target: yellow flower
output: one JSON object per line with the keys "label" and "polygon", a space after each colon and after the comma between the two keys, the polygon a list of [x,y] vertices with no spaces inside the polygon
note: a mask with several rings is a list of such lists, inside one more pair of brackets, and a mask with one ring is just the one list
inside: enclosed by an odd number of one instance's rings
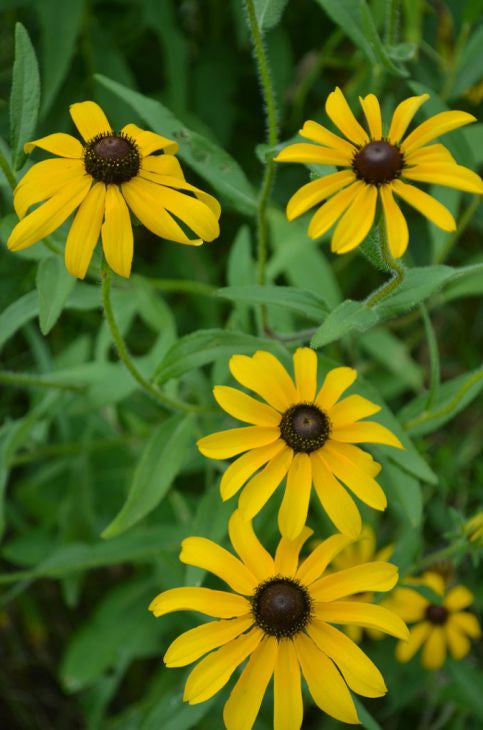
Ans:
{"label": "yellow flower", "polygon": [[443,185],[474,193],[483,193],[483,185],[478,175],[457,163],[447,149],[441,143],[427,145],[440,135],[474,121],[475,117],[463,111],[444,111],[423,122],[401,141],[414,115],[422,104],[429,98],[428,93],[408,98],[399,104],[394,112],[388,132],[384,134],[379,103],[375,95],[371,94],[359,99],[370,130],[368,134],[355,118],[341,90],[337,87],[327,98],[325,109],[328,116],[347,139],[342,138],[313,121],[306,121],[300,135],[318,144],[303,143],[286,146],[275,159],[282,162],[296,162],[337,166],[345,169],[308,183],[294,194],[287,205],[287,218],[292,220],[323,201],[327,200],[313,216],[308,229],[310,238],[317,238],[327,231],[340,219],[332,235],[331,249],[338,254],[345,253],[355,248],[365,239],[375,219],[377,201],[380,196],[390,252],[396,257],[401,257],[407,248],[409,236],[406,220],[394,197],[394,193],[445,231],[453,231],[457,227],[452,214],[436,199],[414,186],[402,181],[401,177],[419,182]]}
{"label": "yellow flower", "polygon": [[239,558],[205,537],[189,537],[183,541],[180,561],[210,571],[223,580],[235,593],[201,587],[181,587],[162,592],[152,602],[149,607],[156,617],[178,610],[198,611],[219,620],[203,624],[182,634],[168,648],[163,660],[168,667],[186,666],[209,652],[189,674],[183,697],[190,705],[205,701],[224,687],[238,666],[249,658],[224,707],[224,720],[227,730],[250,730],[255,722],[264,694],[272,676],[274,680],[274,730],[298,730],[302,724],[303,710],[300,669],[315,703],[325,712],[343,722],[358,723],[357,713],[348,688],[366,697],[380,697],[387,691],[382,675],[369,658],[346,636],[330,624],[354,624],[374,627],[399,638],[407,637],[407,628],[400,618],[381,606],[344,599],[355,591],[389,591],[397,582],[397,567],[386,562],[372,562],[326,576],[322,575],[329,563],[350,539],[337,533],[324,541],[306,558],[299,562],[299,552],[312,530],[305,528],[296,541],[280,540],[274,560],[258,540],[251,525],[235,510],[229,522],[230,541]]}
{"label": "yellow flower", "polygon": [[[129,207],[144,226],[164,239],[197,246],[218,236],[220,207],[216,199],[186,182],[176,155],[178,144],[153,132],[143,130],[133,124],[127,124],[119,133],[114,131],[101,108],[91,100],[71,105],[70,114],[84,140],[83,144],[68,134],[58,133],[27,143],[24,148],[28,154],[37,146],[60,157],[34,164],[19,183],[14,192],[14,206],[20,220],[10,235],[7,245],[13,251],[22,250],[52,233],[78,208],[67,237],[65,252],[66,269],[74,276],[84,278],[100,234],[107,262],[115,272],[127,278],[130,274],[133,252],[133,235],[129,212]],[[196,238],[189,238],[177,222],[176,217],[193,230]],[[29,207],[41,202],[41,206],[26,215]]]}
{"label": "yellow flower", "polygon": [[480,511],[467,521],[464,526],[464,531],[468,538],[470,542],[475,543],[478,547],[483,545],[483,511]]}
{"label": "yellow flower", "polygon": [[338,400],[344,392],[356,380],[357,374],[353,368],[341,367],[330,370],[317,394],[317,355],[311,348],[298,348],[293,357],[295,384],[279,361],[270,352],[258,351],[251,357],[234,354],[229,363],[231,374],[242,385],[260,395],[266,404],[232,387],[215,386],[214,395],[220,406],[232,416],[252,425],[213,434],[198,440],[198,447],[203,455],[216,459],[224,459],[247,452],[230,465],[222,477],[220,488],[223,501],[231,498],[249,480],[239,498],[239,509],[246,519],[253,519],[287,475],[287,484],[278,519],[281,535],[293,540],[302,530],[307,516],[312,483],[326,512],[339,531],[354,538],[360,534],[361,520],[357,507],[339,480],[349,487],[359,499],[375,509],[384,510],[387,503],[384,492],[374,478],[380,472],[380,466],[370,455],[353,444],[363,442],[380,443],[402,448],[400,441],[386,428],[377,422],[360,420],[379,411],[379,406],[356,394]]}
{"label": "yellow flower", "polygon": [[412,579],[406,582],[416,585],[426,586],[441,598],[441,603],[434,603],[416,591],[408,587],[399,587],[385,604],[397,613],[403,620],[416,625],[410,629],[408,641],[399,642],[396,648],[396,658],[401,662],[408,662],[423,645],[421,661],[424,667],[431,670],[440,668],[445,662],[447,647],[455,660],[462,659],[470,651],[470,642],[468,637],[477,639],[482,633],[477,619],[474,615],[463,610],[473,602],[474,596],[465,586],[457,585],[448,590],[442,575],[428,570],[420,579]]}

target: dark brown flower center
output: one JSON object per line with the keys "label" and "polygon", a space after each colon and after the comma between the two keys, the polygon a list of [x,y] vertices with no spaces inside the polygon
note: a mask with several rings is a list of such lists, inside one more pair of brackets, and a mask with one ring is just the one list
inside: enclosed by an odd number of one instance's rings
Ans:
{"label": "dark brown flower center", "polygon": [[140,157],[137,145],[130,137],[121,133],[117,134],[108,132],[98,135],[89,141],[84,148],[84,163],[86,172],[96,180],[109,184],[119,184],[127,181],[138,174],[140,163]]}
{"label": "dark brown flower center", "polygon": [[252,611],[255,622],[265,633],[278,638],[286,637],[290,638],[304,629],[310,620],[311,612],[311,599],[305,588],[295,580],[281,577],[275,577],[259,585],[252,600]]}
{"label": "dark brown flower center", "polygon": [[448,611],[443,605],[429,604],[426,609],[426,619],[430,622],[435,625],[441,625],[446,623],[448,616]]}
{"label": "dark brown flower center", "polygon": [[325,413],[313,404],[306,404],[302,403],[291,407],[283,414],[280,424],[280,428],[281,436],[290,447],[296,452],[300,452],[309,453],[322,447],[329,437],[330,433],[330,421]]}
{"label": "dark brown flower center", "polygon": [[377,185],[388,182],[400,176],[403,164],[403,156],[398,148],[383,140],[371,142],[357,152],[353,160],[353,168],[355,173],[358,178],[363,180],[367,183]]}

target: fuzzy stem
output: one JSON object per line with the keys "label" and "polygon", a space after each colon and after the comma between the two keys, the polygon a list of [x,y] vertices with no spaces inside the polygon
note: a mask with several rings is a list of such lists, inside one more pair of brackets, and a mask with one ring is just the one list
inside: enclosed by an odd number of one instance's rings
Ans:
{"label": "fuzzy stem", "polygon": [[390,252],[384,223],[382,219],[379,225],[379,231],[381,246],[381,255],[388,269],[392,274],[391,279],[385,284],[375,291],[366,301],[367,307],[373,307],[391,294],[400,286],[405,277],[406,268],[401,262],[394,258]]}

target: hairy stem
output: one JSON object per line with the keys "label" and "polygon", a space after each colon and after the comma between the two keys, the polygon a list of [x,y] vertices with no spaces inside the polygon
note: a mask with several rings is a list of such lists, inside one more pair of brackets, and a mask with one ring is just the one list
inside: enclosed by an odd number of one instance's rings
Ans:
{"label": "hairy stem", "polygon": [[391,279],[385,284],[375,291],[366,301],[366,305],[371,308],[391,294],[400,286],[405,277],[406,268],[400,261],[394,258],[390,252],[384,222],[382,219],[379,224],[379,231],[381,246],[381,255],[388,269],[392,275]]}

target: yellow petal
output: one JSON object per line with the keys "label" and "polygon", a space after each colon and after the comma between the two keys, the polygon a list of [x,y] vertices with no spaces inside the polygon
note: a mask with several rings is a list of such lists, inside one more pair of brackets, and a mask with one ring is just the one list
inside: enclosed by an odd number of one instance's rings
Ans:
{"label": "yellow petal", "polygon": [[252,519],[262,508],[287,474],[291,462],[294,454],[290,448],[285,448],[267,464],[263,470],[256,475],[247,483],[240,496],[238,504],[242,516],[247,520]]}
{"label": "yellow petal", "polygon": [[338,601],[331,603],[319,603],[314,606],[314,617],[325,622],[346,625],[353,625],[375,629],[395,637],[406,640],[409,634],[406,625],[397,614],[379,605],[365,603],[361,601]]}
{"label": "yellow petal", "polygon": [[380,188],[380,194],[384,216],[384,221],[389,248],[393,257],[398,258],[402,257],[407,249],[409,238],[408,226],[405,218],[398,204],[395,202],[390,185],[382,185]]}
{"label": "yellow petal", "polygon": [[363,98],[359,97],[360,102],[369,127],[370,135],[372,140],[381,140],[382,136],[382,122],[380,106],[377,97],[373,94],[369,94]]}
{"label": "yellow petal", "polygon": [[300,671],[293,641],[282,638],[278,645],[278,654],[274,672],[274,730],[299,730],[302,724],[303,716],[303,705],[301,687]]}
{"label": "yellow petal", "polygon": [[265,692],[274,670],[278,650],[277,641],[274,637],[265,637],[254,651],[224,706],[223,717],[227,730],[251,730],[256,720]]}
{"label": "yellow petal", "polygon": [[304,213],[312,207],[355,180],[355,176],[353,170],[344,170],[312,181],[301,187],[290,199],[287,206],[287,217],[289,221],[293,220]]}
{"label": "yellow petal", "polygon": [[429,94],[422,94],[422,95],[410,97],[401,102],[396,108],[393,115],[388,135],[388,141],[393,144],[398,144],[416,113],[422,104],[429,98]]}
{"label": "yellow petal", "polygon": [[157,617],[176,611],[184,610],[197,611],[216,618],[233,618],[243,616],[251,612],[250,604],[245,597],[227,592],[200,587],[181,587],[164,591],[153,599],[149,606],[149,610]]}
{"label": "yellow petal", "polygon": [[300,401],[305,402],[310,402],[314,401],[317,384],[317,354],[313,349],[306,347],[298,347],[293,356],[295,382]]}
{"label": "yellow petal", "polygon": [[398,661],[402,663],[408,662],[415,654],[426,640],[431,630],[431,624],[425,621],[418,624],[409,630],[409,636],[407,641],[400,641],[396,646],[395,655]]}
{"label": "yellow petal", "polygon": [[354,424],[341,427],[333,427],[331,434],[331,438],[337,441],[346,442],[358,443],[362,442],[386,444],[400,449],[404,448],[398,438],[388,429],[379,423],[370,421],[355,422]]}
{"label": "yellow petal", "polygon": [[311,695],[315,702],[324,712],[342,722],[353,724],[359,723],[357,713],[350,693],[344,681],[332,662],[323,652],[319,650],[312,640],[302,632],[294,636],[295,647],[300,665]]}
{"label": "yellow petal", "polygon": [[269,406],[265,404],[261,403],[250,396],[234,388],[226,386],[215,386],[213,390],[214,396],[218,403],[224,410],[235,418],[248,423],[263,426],[270,426],[277,427],[281,419],[280,413]]}
{"label": "yellow petal", "polygon": [[290,145],[281,150],[274,160],[280,162],[290,162],[314,164],[344,166],[350,166],[352,161],[351,154],[344,150],[328,148],[306,143],[299,143]]}
{"label": "yellow petal", "polygon": [[311,454],[314,485],[320,501],[327,514],[337,529],[349,538],[356,539],[359,535],[361,528],[361,519],[359,511],[353,500],[327,467],[327,466],[319,451]]}
{"label": "yellow petal", "polygon": [[397,566],[386,562],[373,561],[348,568],[323,577],[311,585],[311,594],[315,600],[327,602],[366,591],[388,591],[396,585],[398,578],[398,571]]}
{"label": "yellow petal", "polygon": [[411,132],[401,145],[402,152],[406,154],[415,149],[421,147],[436,138],[448,132],[465,125],[477,121],[475,117],[467,112],[459,111],[444,111],[424,121]]}
{"label": "yellow petal", "polygon": [[168,187],[147,181],[142,182],[149,187],[149,194],[155,196],[163,207],[184,223],[200,238],[207,241],[211,241],[218,237],[220,232],[217,216],[213,214],[213,211],[203,202],[191,196]]}
{"label": "yellow petal", "polygon": [[334,661],[349,687],[356,693],[366,697],[381,697],[388,691],[383,678],[377,667],[357,645],[340,631],[329,625],[315,619],[307,626],[307,632],[317,646]]}
{"label": "yellow petal", "polygon": [[435,593],[442,597],[443,597],[445,590],[445,581],[440,573],[433,571],[428,571],[424,573],[420,582],[422,585],[426,585],[430,587]]}
{"label": "yellow petal", "polygon": [[354,181],[352,184],[336,193],[325,203],[318,210],[311,219],[308,229],[308,235],[313,239],[317,238],[321,236],[332,227],[332,226],[348,207],[362,188],[366,186],[362,181]]}
{"label": "yellow petal", "polygon": [[427,669],[434,670],[438,669],[443,665],[446,658],[446,642],[444,628],[433,626],[425,643],[422,654],[422,664]]}
{"label": "yellow petal", "polygon": [[[170,176],[166,174],[161,174],[147,170],[145,163],[149,160],[159,158],[153,157],[149,157],[143,159],[143,167],[139,173],[142,178],[171,189],[187,191],[194,194],[196,198],[209,208],[217,220],[220,216],[221,210],[221,206],[217,199],[207,193],[179,178]],[[166,154],[161,157],[171,157]],[[173,160],[177,159],[172,157]]]}
{"label": "yellow petal", "polygon": [[331,250],[339,254],[345,253],[354,249],[363,241],[371,229],[374,219],[377,200],[377,187],[373,185],[363,185],[335,228],[331,241]]}
{"label": "yellow petal", "polygon": [[483,194],[483,184],[480,177],[472,171],[462,166],[451,163],[427,162],[418,165],[414,167],[405,167],[402,173],[404,177],[416,181],[442,185],[477,194]]}
{"label": "yellow petal", "polygon": [[449,616],[448,622],[455,626],[472,638],[479,638],[481,635],[481,629],[478,620],[475,615],[467,612],[458,612]]}
{"label": "yellow petal", "polygon": [[278,544],[275,556],[275,569],[276,573],[285,576],[295,576],[297,569],[300,551],[308,538],[313,534],[313,530],[305,526],[294,541],[286,538],[282,537]]}
{"label": "yellow petal", "polygon": [[303,128],[298,132],[302,137],[310,139],[324,146],[340,150],[353,157],[356,152],[356,148],[351,143],[330,131],[318,123],[310,120],[305,122]]}
{"label": "yellow petal", "polygon": [[419,593],[409,588],[402,587],[397,589],[390,599],[390,607],[405,621],[410,622],[421,621],[424,617],[426,609],[428,605],[428,600]]}
{"label": "yellow petal", "polygon": [[19,218],[23,218],[27,212],[28,208],[35,204],[48,199],[60,192],[73,177],[81,177],[84,173],[83,163],[79,160],[69,159],[54,159],[43,160],[32,166],[16,187],[14,193],[14,207]]}
{"label": "yellow petal", "polygon": [[336,89],[328,96],[325,107],[326,113],[342,133],[350,140],[357,145],[362,145],[369,142],[369,138],[362,126],[358,123],[351,110],[340,88],[336,86]]}
{"label": "yellow petal", "polygon": [[345,425],[359,420],[374,414],[381,410],[380,406],[359,395],[351,395],[339,401],[328,410],[328,415],[330,420],[334,427]]}
{"label": "yellow petal", "polygon": [[71,275],[83,279],[85,276],[91,260],[94,249],[98,241],[105,207],[106,187],[104,183],[98,182],[91,189],[81,204],[68,233],[65,249],[65,265]]}
{"label": "yellow petal", "polygon": [[251,614],[246,616],[224,620],[213,621],[184,632],[171,643],[163,658],[165,665],[169,667],[178,667],[185,666],[195,661],[205,654],[225,644],[234,639],[249,628],[254,623]]}
{"label": "yellow petal", "polygon": [[298,402],[298,398],[296,389],[288,374],[273,355],[268,358],[250,357],[243,355],[233,355],[229,362],[229,368],[234,378],[245,387],[252,390],[263,398],[274,408],[282,413],[292,405]]}
{"label": "yellow petal", "polygon": [[209,539],[202,537],[188,537],[182,541],[182,548],[179,558],[181,562],[206,570],[217,576],[238,593],[246,595],[251,595],[255,592],[257,581],[255,577],[243,563],[229,552]]}
{"label": "yellow petal", "polygon": [[251,631],[238,637],[207,656],[199,662],[189,675],[186,683],[183,699],[190,704],[197,704],[210,698],[226,684],[237,667],[256,649],[263,637],[262,631],[254,627]]}
{"label": "yellow petal", "polygon": [[138,146],[143,157],[146,157],[154,152],[163,150],[165,153],[173,155],[178,151],[178,144],[171,140],[151,131],[141,129],[136,124],[128,124],[123,127],[122,132],[132,138]]}
{"label": "yellow petal", "polygon": [[70,135],[62,133],[55,133],[33,141],[27,142],[24,146],[25,153],[30,153],[35,147],[39,147],[45,150],[62,157],[78,159],[82,158],[83,154],[83,146],[78,140]]}
{"label": "yellow petal", "polygon": [[130,276],[133,254],[133,234],[129,211],[118,186],[109,184],[107,187],[105,203],[105,220],[102,226],[102,242],[105,257],[111,269],[121,276],[126,277]]}
{"label": "yellow petal", "polygon": [[251,521],[245,521],[237,509],[232,514],[229,521],[228,526],[230,540],[233,547],[243,562],[251,572],[255,575],[260,583],[264,580],[275,574],[275,570],[274,561],[272,557],[259,541],[253,529]]}
{"label": "yellow petal", "polygon": [[8,249],[15,251],[24,249],[47,236],[59,227],[81,203],[88,193],[93,179],[86,175],[78,175],[65,185],[62,190],[22,219],[14,228],[7,242]]}
{"label": "yellow petal", "polygon": [[471,646],[470,642],[466,635],[459,631],[456,627],[449,623],[445,627],[445,631],[448,648],[452,656],[456,660],[461,660],[469,653]]}
{"label": "yellow petal", "polygon": [[348,459],[343,453],[338,451],[338,443],[329,440],[324,446],[322,450],[322,456],[329,470],[333,471],[333,474],[355,493],[357,497],[374,509],[383,510],[387,507],[387,500],[383,490],[373,477]]}
{"label": "yellow petal", "polygon": [[173,178],[184,181],[184,174],[178,159],[172,154],[164,154],[160,155],[153,155],[142,158],[140,167],[141,173],[145,171],[157,173],[158,175]]}
{"label": "yellow petal", "polygon": [[270,444],[279,438],[280,434],[279,429],[276,428],[253,426],[231,429],[204,437],[197,441],[198,448],[203,455],[210,458],[219,459],[229,458],[250,449]]}
{"label": "yellow petal", "polygon": [[[381,465],[373,459],[372,455],[358,447],[347,443],[337,442],[337,452],[343,456],[372,477],[377,476],[381,471]],[[366,530],[369,526],[365,526]]]}
{"label": "yellow petal", "polygon": [[259,350],[253,356],[253,362],[259,367],[259,372],[263,372],[268,378],[274,384],[285,393],[289,400],[290,404],[297,402],[298,394],[291,378],[284,367],[276,357],[272,353]]}
{"label": "yellow petal", "polygon": [[294,540],[301,532],[305,524],[307,516],[312,482],[312,474],[310,456],[305,453],[296,453],[288,471],[286,488],[278,516],[278,524],[281,535],[289,540]]}
{"label": "yellow petal", "polygon": [[351,386],[357,377],[357,370],[347,367],[340,367],[330,370],[326,376],[316,399],[316,404],[322,409],[326,411],[332,408],[345,390]]}
{"label": "yellow petal", "polygon": [[264,465],[280,452],[286,448],[285,442],[280,439],[269,445],[253,449],[241,456],[228,467],[223,474],[220,484],[220,493],[224,502],[234,495],[240,488],[260,467]]}
{"label": "yellow petal", "polygon": [[410,166],[428,162],[437,162],[457,164],[450,152],[445,146],[439,143],[438,143],[417,149],[412,152],[404,156],[404,164]]}
{"label": "yellow petal", "polygon": [[73,121],[85,141],[88,141],[100,134],[113,131],[105,114],[99,105],[92,101],[83,102],[72,104],[69,109]]}
{"label": "yellow petal", "polygon": [[305,585],[309,585],[319,578],[333,558],[351,542],[351,538],[347,536],[339,534],[335,534],[321,542],[301,564],[296,573],[296,579]]}
{"label": "yellow petal", "polygon": [[400,180],[395,180],[392,184],[392,190],[406,202],[417,210],[436,225],[442,229],[448,231],[452,231],[456,230],[456,223],[452,215],[449,210],[433,197],[412,185],[404,183]]}
{"label": "yellow petal", "polygon": [[451,612],[460,611],[471,605],[474,601],[474,594],[464,586],[460,585],[450,589],[443,601],[443,605]]}

